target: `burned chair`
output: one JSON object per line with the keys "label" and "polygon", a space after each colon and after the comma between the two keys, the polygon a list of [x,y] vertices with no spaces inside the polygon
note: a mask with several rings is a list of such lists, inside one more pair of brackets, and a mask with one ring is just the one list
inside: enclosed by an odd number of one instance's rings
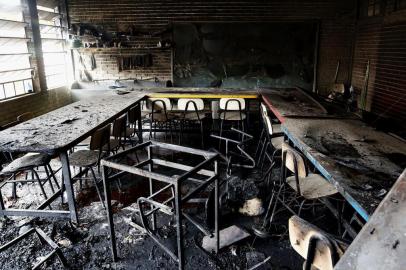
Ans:
{"label": "burned chair", "polygon": [[180,124],[180,129],[179,144],[182,144],[183,133],[188,129],[198,125],[200,130],[201,140],[201,147],[204,148],[204,136],[203,121],[206,116],[204,112],[204,104],[203,99],[178,99],[178,110],[181,111],[180,115],[178,120]]}
{"label": "burned chair", "polygon": [[[19,158],[15,159],[10,163],[0,172],[0,176],[8,177],[0,186],[0,194],[1,198],[0,205],[4,210],[3,202],[3,198],[1,195],[1,189],[7,184],[12,184],[12,197],[17,200],[17,183],[32,183],[36,182],[40,188],[41,192],[45,199],[49,199],[47,195],[44,188],[44,184],[48,182],[53,193],[55,191],[52,180],[59,190],[60,187],[53,171],[50,165],[51,158],[48,154],[38,153],[29,153]],[[47,178],[40,178],[39,174],[37,170],[39,167],[43,167],[45,171]],[[17,176],[21,173],[25,173],[26,175],[25,179],[17,179]],[[31,179],[28,179],[28,174],[31,173]]]}
{"label": "burned chair", "polygon": [[[284,209],[286,209],[294,215],[300,215],[303,208],[306,202],[313,202],[310,204],[313,208],[313,203],[326,197],[337,193],[336,188],[320,175],[315,173],[310,173],[303,155],[290,146],[286,143],[283,143],[282,148],[281,178],[279,183],[274,181],[273,185],[271,195],[266,213],[261,227],[254,227],[254,233],[260,237],[269,237],[270,233],[269,230],[275,216],[276,212],[280,210],[277,209],[278,203],[281,203]],[[294,174],[290,176],[287,174]]]}
{"label": "burned chair", "polygon": [[[79,150],[72,153],[69,157],[69,161],[71,166],[82,168],[86,170],[90,170],[92,175],[91,179],[93,179],[97,192],[101,202],[104,207],[104,202],[102,198],[101,192],[98,186],[98,181],[95,173],[93,167],[98,166],[99,168],[101,158],[109,155],[110,149],[110,133],[111,127],[108,125],[96,131],[91,137],[90,145],[88,150]],[[79,180],[82,187],[82,178],[84,177],[80,177]]]}
{"label": "burned chair", "polygon": [[150,98],[147,102],[147,108],[149,104],[150,109],[150,113],[146,117],[145,122],[149,124],[149,138],[152,139],[152,132],[154,132],[154,138],[156,138],[156,132],[164,130],[165,134],[165,139],[166,141],[167,132],[170,131],[171,142],[173,142],[173,135],[174,119],[176,118],[176,114],[170,112],[172,109],[172,104],[169,98]]}
{"label": "burned chair", "polygon": [[46,255],[42,257],[40,261],[33,266],[33,270],[37,269],[41,269],[43,265],[51,259],[56,256],[62,264],[63,268],[68,269],[69,267],[66,259],[61,251],[59,247],[45,232],[39,228],[32,228],[27,231],[16,238],[1,246],[0,247],[0,253],[10,248],[18,243],[24,239],[28,238],[30,235],[35,234],[42,243],[47,245],[51,247],[52,251]]}
{"label": "burned chair", "polygon": [[103,151],[108,152],[112,152],[113,154],[117,153],[120,148],[125,149],[126,137],[127,128],[126,123],[127,119],[127,115],[123,115],[113,121],[113,128],[112,126],[111,136],[108,144],[106,143],[103,147]]}
{"label": "burned chair", "polygon": [[[218,220],[219,208],[218,199],[219,195],[218,188],[218,179],[217,164],[218,154],[211,152],[169,144],[149,141],[122,152],[114,156],[102,160],[104,189],[106,193],[106,200],[112,252],[113,260],[117,262],[117,250],[113,218],[112,214],[110,182],[126,174],[130,174],[147,178],[149,182],[150,192],[148,197],[142,197],[138,198],[139,215],[143,226],[148,234],[157,244],[161,248],[174,260],[178,263],[179,269],[183,269],[185,264],[183,236],[183,228],[182,224],[184,219],[188,221],[204,234],[215,238],[216,246],[215,251],[218,252],[219,246],[219,225]],[[185,212],[185,205],[190,201],[210,187],[213,187],[215,199],[213,204],[214,208],[214,232],[198,221],[198,219]],[[170,250],[159,238],[157,231],[156,216],[158,211],[173,217],[176,223],[177,237],[176,241],[177,251]],[[202,160],[197,166],[191,166],[157,158],[155,155],[159,150],[180,152],[195,156]],[[147,159],[132,165],[122,164],[116,160],[128,160],[129,155],[146,148],[148,155]],[[164,174],[169,170],[174,168],[182,173],[179,175]],[[184,196],[181,191],[187,184],[193,185]],[[156,167],[161,165],[164,170],[160,173]],[[158,190],[155,190],[158,184],[162,187]]]}
{"label": "burned chair", "polygon": [[292,216],[289,220],[289,234],[290,242],[294,250],[302,256],[305,260],[303,267],[304,270],[309,270],[314,269],[313,266],[320,270],[333,270],[334,266],[342,256],[349,245],[344,241],[333,236],[327,233],[310,223],[297,216]]}
{"label": "burned chair", "polygon": [[280,124],[274,124],[268,112],[267,108],[265,104],[261,103],[261,115],[263,126],[256,151],[255,156],[257,161],[257,165],[261,167],[262,171],[264,166],[266,156],[270,162],[270,169],[272,169],[275,164],[275,156],[280,158],[282,149],[282,145],[284,141],[283,134],[281,130]]}
{"label": "burned chair", "polygon": [[[227,161],[227,168],[226,170],[229,175],[231,175],[231,171],[233,167],[239,167],[244,168],[251,169],[255,167],[255,160],[247,151],[248,144],[253,140],[253,136],[240,130],[231,127],[231,131],[233,131],[236,136],[242,139],[235,139],[228,137],[224,137],[212,134],[210,135],[211,137],[225,142],[225,154],[222,158]],[[239,151],[237,153],[231,148],[235,148]]]}
{"label": "burned chair", "polygon": [[137,134],[138,139],[136,142],[142,141],[141,134],[137,132],[137,128],[138,126],[138,130],[142,130],[142,124],[141,120],[142,116],[141,106],[142,105],[138,104],[137,105],[129,109],[127,116],[127,120],[126,133],[125,135],[127,140],[131,143],[133,147],[135,143],[134,138]]}
{"label": "burned chair", "polygon": [[236,123],[239,130],[246,131],[246,126],[245,122],[247,118],[246,109],[246,104],[245,99],[241,98],[221,98],[219,102],[219,106],[221,111],[219,117],[221,121],[220,124],[220,131],[219,136],[222,136],[224,123],[227,122]]}

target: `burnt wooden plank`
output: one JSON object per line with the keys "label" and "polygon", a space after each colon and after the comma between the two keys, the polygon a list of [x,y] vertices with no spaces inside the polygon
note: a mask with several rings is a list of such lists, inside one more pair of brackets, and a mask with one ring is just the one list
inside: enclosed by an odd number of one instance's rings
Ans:
{"label": "burnt wooden plank", "polygon": [[390,190],[404,168],[406,160],[406,143],[392,136],[374,129],[359,120],[341,119],[287,119],[282,126],[282,130],[288,137],[307,157],[317,168],[338,190],[366,220],[375,210],[385,194]]}
{"label": "burnt wooden plank", "polygon": [[297,88],[286,88],[282,89],[267,89],[261,91],[263,100],[269,108],[278,118],[282,122],[284,122],[286,117],[318,117],[327,116],[327,112],[325,108],[313,98],[303,91]]}

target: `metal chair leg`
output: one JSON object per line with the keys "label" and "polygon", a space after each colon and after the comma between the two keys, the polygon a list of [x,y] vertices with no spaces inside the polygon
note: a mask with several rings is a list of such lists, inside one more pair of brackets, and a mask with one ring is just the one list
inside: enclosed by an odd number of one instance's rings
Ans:
{"label": "metal chair leg", "polygon": [[104,208],[106,208],[105,205],[105,204],[101,195],[101,193],[99,189],[96,176],[94,171],[92,167],[90,167],[90,170],[92,174],[94,182],[96,189],[97,192],[100,200]]}
{"label": "metal chair leg", "polygon": [[54,171],[53,171],[51,166],[49,165],[51,164],[46,165],[48,166],[48,169],[52,178],[54,181],[54,182],[58,189],[60,189],[60,186],[55,175]]}
{"label": "metal chair leg", "polygon": [[[12,193],[12,197],[15,201],[17,198],[17,183],[15,182],[13,184]],[[14,172],[13,176],[13,180],[16,180],[16,175]]]}
{"label": "metal chair leg", "polygon": [[45,172],[47,176],[47,181],[48,181],[52,192],[55,193],[55,191],[54,187],[52,183],[51,177],[47,167],[47,165],[45,165],[44,168]]}
{"label": "metal chair leg", "polygon": [[[40,178],[37,172],[33,169],[32,172],[33,175],[35,175],[35,179],[36,177],[38,183],[40,187],[41,192],[46,200],[47,198],[48,200],[48,196],[47,196],[44,188]],[[50,205],[47,207],[50,209],[52,209]]]}
{"label": "metal chair leg", "polygon": [[204,148],[204,132],[203,121],[200,121],[200,125],[201,139],[201,146],[203,150]]}

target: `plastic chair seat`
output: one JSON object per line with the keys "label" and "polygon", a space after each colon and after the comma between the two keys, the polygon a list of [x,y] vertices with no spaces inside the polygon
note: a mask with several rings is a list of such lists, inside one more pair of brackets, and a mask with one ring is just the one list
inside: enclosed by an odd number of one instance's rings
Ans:
{"label": "plastic chair seat", "polygon": [[225,112],[221,112],[219,117],[223,120],[235,121],[239,121],[244,120],[246,119],[246,115],[245,113],[241,113],[237,111],[229,111]]}
{"label": "plastic chair seat", "polygon": [[69,156],[69,159],[70,165],[78,167],[87,167],[96,165],[98,162],[99,155],[99,151],[89,150],[80,150],[73,153]]}
{"label": "plastic chair seat", "polygon": [[8,174],[30,169],[41,166],[45,166],[46,165],[50,162],[51,158],[48,154],[34,153],[29,153],[21,157],[14,160],[4,168],[1,172],[1,174]]}
{"label": "plastic chair seat", "polygon": [[[315,199],[335,194],[337,192],[336,188],[320,175],[318,174],[308,174],[308,176],[306,177],[299,178],[300,191],[302,196],[306,199]],[[286,183],[290,186],[297,192],[297,188],[295,178],[295,176],[291,176],[286,178]]]}

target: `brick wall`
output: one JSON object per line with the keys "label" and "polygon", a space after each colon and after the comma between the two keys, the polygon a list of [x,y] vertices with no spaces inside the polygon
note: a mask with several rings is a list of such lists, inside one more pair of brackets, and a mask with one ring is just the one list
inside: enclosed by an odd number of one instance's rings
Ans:
{"label": "brick wall", "polygon": [[[156,30],[162,30],[172,22],[296,22],[312,20],[320,21],[320,31],[319,56],[317,83],[319,90],[325,89],[333,80],[336,68],[337,61],[341,60],[341,67],[338,80],[345,81],[350,80],[350,72],[355,6],[356,1],[346,0],[342,1],[330,0],[325,1],[319,0],[296,1],[292,0],[267,1],[255,0],[206,1],[144,0],[69,0],[70,15],[73,22],[89,23],[101,26],[110,31],[123,31],[133,24],[137,29]],[[116,52],[111,49],[102,49],[94,51],[96,59],[100,59],[100,67],[95,76],[112,77],[117,78],[121,76],[156,76],[163,81],[172,77],[171,60],[171,51],[150,50],[157,65],[151,68],[129,72],[125,74],[118,73],[111,59],[121,52]],[[135,46],[147,47],[155,46],[159,38],[144,37],[133,41]],[[138,54],[140,49],[132,49],[125,52]]]}
{"label": "brick wall", "polygon": [[71,103],[71,96],[70,91],[65,88],[59,88],[57,89],[53,89],[48,91],[44,91],[12,99],[5,101],[0,101],[0,125],[15,121],[18,115],[27,112],[32,112],[36,115],[40,115],[68,104]]}
{"label": "brick wall", "polygon": [[[152,78],[159,78],[160,81],[172,80],[171,71],[171,49],[144,49],[122,48],[82,48],[77,50],[74,50],[75,62],[78,63],[78,58],[80,54],[83,58],[88,57],[93,54],[96,60],[96,68],[93,70],[88,70],[94,81],[101,80],[112,79],[110,80],[135,78],[139,79]],[[146,68],[140,67],[130,71],[128,70],[119,72],[117,64],[117,57],[122,56],[127,56],[136,55],[139,54],[151,54],[153,59],[153,63],[152,67]]]}

